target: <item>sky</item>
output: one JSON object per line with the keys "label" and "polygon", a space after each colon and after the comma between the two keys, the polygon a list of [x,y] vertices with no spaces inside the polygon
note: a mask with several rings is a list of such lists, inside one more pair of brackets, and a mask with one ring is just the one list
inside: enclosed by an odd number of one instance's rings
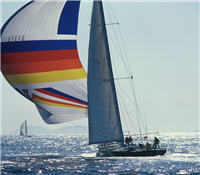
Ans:
{"label": "sky", "polygon": [[[112,59],[113,67],[116,77],[124,76],[125,68],[123,68],[121,59],[112,45],[113,33],[120,28],[118,35],[123,34],[123,39],[120,43],[124,43],[126,50],[130,71],[134,78],[135,90],[139,106],[142,112],[157,131],[164,132],[190,132],[199,131],[199,36],[199,6],[198,1],[164,1],[110,1],[110,4],[104,4],[107,23],[115,22],[119,22],[119,26],[114,30],[107,26],[109,42],[113,60]],[[0,103],[1,117],[1,134],[7,134],[19,127],[24,120],[28,120],[28,124],[40,126],[51,129],[67,126],[80,125],[87,125],[87,119],[73,122],[56,125],[48,125],[44,123],[34,105],[19,94],[7,83],[2,74],[0,74],[1,78],[1,99]],[[91,1],[83,1],[80,7],[78,33],[78,46],[80,58],[85,69],[87,70],[87,55],[89,39],[89,29],[91,10],[92,5]],[[8,18],[27,1],[1,1],[1,26],[5,23]],[[132,93],[131,89],[127,87],[127,82],[123,81],[121,88],[128,96],[132,97]],[[125,99],[126,106],[131,112],[134,123],[134,112],[132,111],[133,105],[128,99]],[[122,119],[122,126],[126,126],[126,117]],[[108,19],[112,11],[113,19]],[[112,10],[106,11],[110,5]]]}

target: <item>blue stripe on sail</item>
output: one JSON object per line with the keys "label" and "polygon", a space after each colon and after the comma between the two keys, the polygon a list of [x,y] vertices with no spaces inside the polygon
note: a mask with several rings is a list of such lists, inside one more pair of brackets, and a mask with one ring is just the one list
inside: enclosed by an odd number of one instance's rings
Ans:
{"label": "blue stripe on sail", "polygon": [[75,100],[79,102],[85,103],[87,106],[88,103],[87,102],[77,98],[64,93],[60,91],[56,90],[52,88],[43,88],[43,89],[56,94],[69,98],[73,100]]}
{"label": "blue stripe on sail", "polygon": [[4,53],[20,52],[31,51],[38,51],[55,50],[73,49],[77,49],[76,40],[43,40],[39,41],[26,41],[8,42],[2,42],[1,45],[1,52]]}
{"label": "blue stripe on sail", "polygon": [[21,11],[26,7],[35,1],[30,1],[30,2],[26,4],[13,14],[6,22],[1,29],[1,35],[2,35],[5,29],[11,20]]}
{"label": "blue stripe on sail", "polygon": [[72,0],[74,1],[67,1],[65,5],[61,14],[60,20],[59,21],[58,30],[58,34],[77,34],[78,17],[80,1],[76,0],[78,1]]}

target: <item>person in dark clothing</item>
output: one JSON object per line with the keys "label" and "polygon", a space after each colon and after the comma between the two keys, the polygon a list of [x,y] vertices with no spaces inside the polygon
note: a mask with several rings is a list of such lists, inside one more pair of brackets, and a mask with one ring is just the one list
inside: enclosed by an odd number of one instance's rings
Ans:
{"label": "person in dark clothing", "polygon": [[125,139],[125,143],[128,144],[129,142],[129,138],[127,136]]}
{"label": "person in dark clothing", "polygon": [[154,141],[153,148],[156,148],[154,149],[159,148],[161,148],[159,146],[160,140],[156,137],[154,137]]}
{"label": "person in dark clothing", "polygon": [[151,144],[147,142],[146,144],[146,148],[149,149],[151,148]]}
{"label": "person in dark clothing", "polygon": [[129,136],[129,143],[132,143],[133,140],[131,136]]}
{"label": "person in dark clothing", "polygon": [[131,145],[132,141],[133,140],[131,136],[125,138],[125,142],[127,145]]}

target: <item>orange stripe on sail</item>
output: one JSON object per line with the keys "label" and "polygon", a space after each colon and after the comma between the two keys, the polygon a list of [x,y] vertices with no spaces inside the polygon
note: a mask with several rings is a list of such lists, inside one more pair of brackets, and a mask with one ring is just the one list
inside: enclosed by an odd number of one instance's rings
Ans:
{"label": "orange stripe on sail", "polygon": [[61,70],[66,70],[71,69],[82,68],[82,66],[79,60],[80,59],[68,59],[66,60],[60,60],[44,62],[45,61],[35,62],[27,62],[15,64],[3,64],[1,68],[4,75],[5,74],[21,74],[30,73],[45,72]]}
{"label": "orange stripe on sail", "polygon": [[78,59],[79,58],[77,49],[72,49],[70,50],[57,50],[39,51],[21,52],[11,53],[7,53],[1,54],[1,64],[9,64],[27,62],[32,62],[56,60],[76,59]]}

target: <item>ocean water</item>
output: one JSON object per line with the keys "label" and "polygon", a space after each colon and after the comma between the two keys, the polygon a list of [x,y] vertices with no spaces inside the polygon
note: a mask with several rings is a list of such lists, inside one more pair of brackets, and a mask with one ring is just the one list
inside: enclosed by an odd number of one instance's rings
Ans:
{"label": "ocean water", "polygon": [[95,157],[98,148],[94,145],[88,145],[87,136],[34,136],[30,137],[10,136],[1,136],[1,174],[46,174],[59,175],[68,174],[97,175],[101,174],[118,175],[159,175],[187,174],[200,175],[200,137],[199,133],[167,133],[159,135],[159,137],[162,144],[167,147],[167,152],[164,156],[148,157],[121,157],[103,158]]}

